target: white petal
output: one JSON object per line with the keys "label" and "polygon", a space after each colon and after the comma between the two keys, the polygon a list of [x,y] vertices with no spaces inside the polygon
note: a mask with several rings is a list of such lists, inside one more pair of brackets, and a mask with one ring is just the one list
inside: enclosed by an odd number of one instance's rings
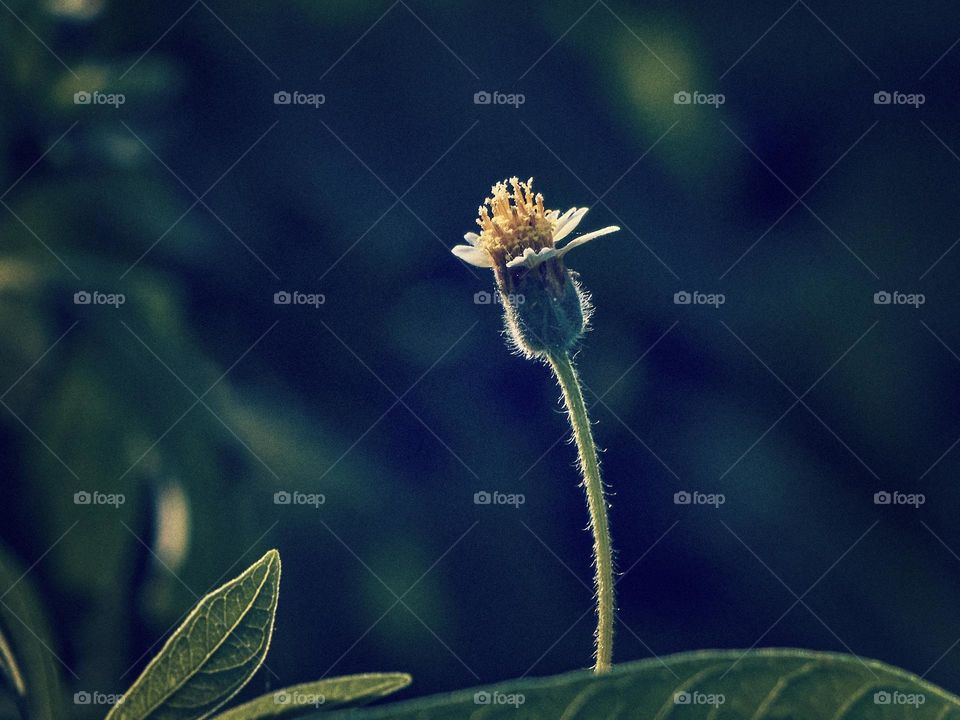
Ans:
{"label": "white petal", "polygon": [[561,249],[557,253],[557,257],[563,257],[568,251],[597,237],[612,233],[620,230],[619,226],[607,226],[609,227],[587,233],[570,241]]}
{"label": "white petal", "polygon": [[555,222],[555,232],[561,229],[577,209],[578,208],[574,207],[560,215],[558,210],[551,211],[555,214],[553,218]]}
{"label": "white petal", "polygon": [[588,211],[588,208],[573,208],[561,217],[555,230],[553,238],[556,243],[564,238],[575,229]]}
{"label": "white petal", "polygon": [[493,266],[490,255],[485,251],[479,248],[469,245],[458,245],[452,248],[451,252],[462,260],[477,267],[486,268],[492,268]]}
{"label": "white petal", "polygon": [[464,234],[464,238],[469,244],[473,246],[477,245],[479,239],[479,235],[474,232],[468,232]]}
{"label": "white petal", "polygon": [[535,252],[532,248],[526,248],[521,256],[514,258],[507,263],[507,267],[513,268],[523,266],[529,269],[534,267],[553,257],[557,254],[556,248],[551,247],[549,248],[542,248],[539,252]]}
{"label": "white petal", "polygon": [[560,216],[560,220],[565,223],[578,209],[577,207],[572,207],[569,209]]}

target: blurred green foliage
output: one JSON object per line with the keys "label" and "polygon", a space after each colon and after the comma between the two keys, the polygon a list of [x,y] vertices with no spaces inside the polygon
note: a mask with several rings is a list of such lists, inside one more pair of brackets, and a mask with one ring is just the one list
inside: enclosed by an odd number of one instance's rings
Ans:
{"label": "blurred green foliage", "polygon": [[[52,11],[49,4],[9,0],[0,11],[0,345],[2,536],[46,599],[69,688],[118,691],[127,686],[187,606],[271,545],[281,548],[286,574],[271,665],[284,683],[383,667],[411,671],[417,694],[587,665],[590,649],[589,536],[562,416],[547,372],[511,357],[500,340],[497,310],[471,301],[492,282],[449,256],[492,182],[508,175],[534,175],[550,206],[589,205],[596,227],[617,222],[625,231],[592,244],[573,260],[599,309],[579,360],[583,379],[604,401],[595,408],[622,577],[617,655],[621,661],[706,646],[790,645],[875,656],[955,689],[960,656],[948,651],[960,631],[953,612],[960,585],[955,505],[958,374],[957,274],[958,174],[955,82],[960,50],[948,54],[960,15],[954,5],[797,4],[788,10],[766,4],[496,3],[173,3],[159,7],[89,2],[90,17]],[[676,507],[671,497],[682,488],[726,493],[720,512]],[[924,491],[929,501],[919,510],[876,507],[874,491]],[[922,109],[874,106],[871,95],[882,88],[927,93]],[[471,104],[477,90],[514,89],[528,95],[521,110]],[[927,294],[921,310],[875,306],[871,295],[886,288]],[[526,493],[523,510],[474,506],[472,494],[483,489]],[[72,93],[97,86],[127,95],[122,108],[74,105]],[[723,309],[678,307],[671,298],[680,289],[724,292]],[[672,94],[683,89],[726,93],[722,108],[676,106]],[[320,310],[273,305],[274,291],[324,292]],[[324,92],[322,108],[275,106],[274,91]],[[325,494],[323,508],[276,506],[278,489]],[[95,489],[127,498],[120,508],[75,506],[75,492]],[[118,309],[74,305],[75,291],[124,292]],[[771,625],[812,585],[805,602]]]}

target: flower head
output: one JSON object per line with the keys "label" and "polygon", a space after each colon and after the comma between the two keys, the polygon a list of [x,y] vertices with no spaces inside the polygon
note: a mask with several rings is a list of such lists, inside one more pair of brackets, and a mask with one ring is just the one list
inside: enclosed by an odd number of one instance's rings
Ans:
{"label": "flower head", "polygon": [[588,297],[577,282],[575,274],[565,268],[562,259],[567,252],[597,237],[617,231],[619,227],[611,226],[585,234],[559,245],[578,225],[587,212],[587,208],[572,208],[562,214],[557,210],[545,210],[543,195],[532,191],[532,178],[524,183],[515,177],[492,186],[492,194],[479,209],[479,233],[469,232],[463,237],[469,245],[457,245],[452,250],[453,254],[472,265],[493,269],[504,309],[508,333],[515,347],[527,357],[538,357],[555,352],[569,352],[585,331],[591,309]]}
{"label": "flower head", "polygon": [[469,232],[463,236],[470,245],[456,245],[452,251],[459,258],[478,267],[492,268],[501,267],[524,267],[531,269],[552,258],[561,258],[572,249],[597,237],[618,231],[620,227],[610,226],[586,234],[569,241],[562,248],[557,245],[576,228],[587,212],[588,208],[571,208],[561,215],[560,210],[545,210],[542,194],[532,192],[532,179],[524,183],[514,177],[507,181],[501,181],[492,187],[492,194],[479,209],[478,223],[481,233]]}

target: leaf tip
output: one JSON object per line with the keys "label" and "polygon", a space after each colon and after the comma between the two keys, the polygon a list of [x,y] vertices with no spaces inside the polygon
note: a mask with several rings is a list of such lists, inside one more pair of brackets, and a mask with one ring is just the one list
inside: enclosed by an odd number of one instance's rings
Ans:
{"label": "leaf tip", "polygon": [[268,567],[271,572],[274,571],[279,574],[281,567],[281,558],[278,550],[274,548],[269,550],[255,563],[253,567],[264,565]]}
{"label": "leaf tip", "polygon": [[390,673],[384,673],[383,678],[386,684],[389,689],[388,692],[395,692],[405,688],[412,684],[413,678],[411,674],[399,672],[394,672]]}

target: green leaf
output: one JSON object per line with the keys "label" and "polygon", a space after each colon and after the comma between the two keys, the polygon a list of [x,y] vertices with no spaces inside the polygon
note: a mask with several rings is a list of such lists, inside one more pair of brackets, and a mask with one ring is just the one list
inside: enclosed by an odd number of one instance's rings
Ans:
{"label": "green leaf", "polygon": [[206,717],[220,707],[243,687],[262,664],[269,648],[279,592],[280,558],[276,550],[271,550],[241,575],[200,600],[189,615],[126,693],[122,702],[115,705],[107,716],[107,720],[191,720]]}
{"label": "green leaf", "polygon": [[58,663],[53,649],[54,645],[40,602],[21,566],[4,547],[0,545],[0,680],[0,684],[9,686],[22,712],[32,720],[57,720],[64,717],[63,694]]}
{"label": "green leaf", "polygon": [[797,650],[774,649],[753,651],[700,651],[622,665],[599,677],[591,672],[577,672],[553,677],[512,682],[361,711],[323,716],[328,720],[348,717],[352,720],[658,720],[892,720],[950,720],[960,718],[960,699],[908,672],[874,661],[843,655]]}
{"label": "green leaf", "polygon": [[259,697],[216,716],[215,720],[257,720],[262,718],[287,717],[306,714],[316,710],[327,710],[372,701],[395,692],[409,685],[412,679],[409,675],[400,673],[380,673],[345,676],[292,686]]}

